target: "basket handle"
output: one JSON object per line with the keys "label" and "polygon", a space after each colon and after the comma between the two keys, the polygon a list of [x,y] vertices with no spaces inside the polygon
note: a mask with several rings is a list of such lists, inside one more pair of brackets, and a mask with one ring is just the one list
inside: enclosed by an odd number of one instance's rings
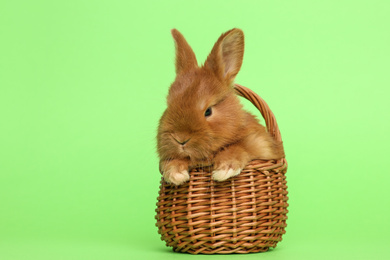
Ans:
{"label": "basket handle", "polygon": [[275,140],[281,142],[282,140],[278,125],[276,121],[276,119],[273,113],[270,109],[266,102],[258,95],[251,90],[250,89],[238,84],[235,84],[234,87],[235,90],[238,95],[243,97],[250,101],[260,112],[265,120],[266,126],[268,131]]}

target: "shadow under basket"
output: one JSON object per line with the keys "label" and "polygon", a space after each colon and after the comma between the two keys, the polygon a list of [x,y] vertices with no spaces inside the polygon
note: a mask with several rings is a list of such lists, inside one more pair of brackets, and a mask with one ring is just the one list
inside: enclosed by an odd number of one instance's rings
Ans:
{"label": "shadow under basket", "polygon": [[[222,182],[217,182],[212,179],[211,167],[191,169],[189,182],[178,186],[166,183],[162,178],[156,210],[156,216],[158,231],[166,245],[172,247],[174,251],[195,254],[221,254],[263,252],[272,247],[276,247],[277,243],[282,240],[282,236],[285,232],[288,202],[286,179],[287,161],[283,158],[279,160],[253,160],[245,167],[239,175]],[[237,94],[244,97],[250,101],[258,108],[265,120],[268,132],[278,141],[282,140],[274,115],[265,102],[256,94],[249,89],[236,84],[235,89]]]}

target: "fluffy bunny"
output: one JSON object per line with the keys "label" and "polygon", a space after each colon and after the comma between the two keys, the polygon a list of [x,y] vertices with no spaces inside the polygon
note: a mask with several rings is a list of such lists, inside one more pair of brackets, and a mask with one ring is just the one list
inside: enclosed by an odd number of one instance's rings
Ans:
{"label": "fluffy bunny", "polygon": [[175,42],[176,52],[176,78],[169,90],[167,101],[167,107],[160,120],[157,137],[157,147],[160,159],[160,169],[166,182],[179,185],[189,180],[189,172],[192,167],[207,165],[213,165],[212,178],[217,181],[223,181],[231,177],[238,175],[248,162],[254,159],[278,159],[284,157],[284,152],[281,143],[276,143],[255,117],[243,109],[233,89],[233,82],[242,65],[244,49],[244,35],[240,29],[233,29],[221,35],[217,41],[203,66],[199,67],[193,51],[181,33],[174,28],[171,32]]}

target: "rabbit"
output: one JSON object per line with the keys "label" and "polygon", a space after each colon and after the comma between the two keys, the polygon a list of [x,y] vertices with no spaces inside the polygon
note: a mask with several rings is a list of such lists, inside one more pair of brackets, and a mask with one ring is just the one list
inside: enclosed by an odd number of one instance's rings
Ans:
{"label": "rabbit", "polygon": [[175,42],[176,57],[175,62],[176,78],[170,87],[167,99],[167,107],[159,122],[157,137],[157,149],[160,160],[160,170],[166,183],[181,185],[190,179],[189,172],[192,168],[202,165],[212,165],[212,178],[216,181],[223,181],[239,174],[249,161],[256,159],[266,160],[284,158],[284,151],[281,142],[276,142],[252,114],[244,110],[233,88],[234,80],[242,65],[244,50],[244,35],[242,30],[236,28],[223,33],[215,43],[203,66],[198,66],[194,52],[180,32],[172,28],[171,33]]}

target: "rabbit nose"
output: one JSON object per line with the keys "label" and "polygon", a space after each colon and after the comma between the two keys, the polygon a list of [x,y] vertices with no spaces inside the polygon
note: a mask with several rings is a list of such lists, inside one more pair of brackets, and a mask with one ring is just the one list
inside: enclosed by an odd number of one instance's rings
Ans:
{"label": "rabbit nose", "polygon": [[182,145],[185,145],[191,138],[184,136],[180,136],[176,134],[174,134],[176,135],[172,134],[173,139],[178,143]]}
{"label": "rabbit nose", "polygon": [[188,139],[184,141],[177,141],[179,144],[184,145],[191,139]]}

